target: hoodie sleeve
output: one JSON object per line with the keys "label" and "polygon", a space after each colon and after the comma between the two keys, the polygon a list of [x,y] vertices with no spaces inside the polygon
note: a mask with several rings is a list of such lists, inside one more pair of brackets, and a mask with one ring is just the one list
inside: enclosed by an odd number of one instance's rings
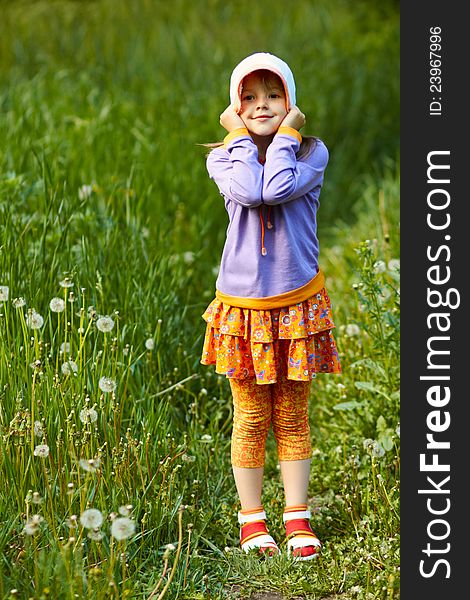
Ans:
{"label": "hoodie sleeve", "polygon": [[206,165],[210,178],[214,180],[223,196],[247,208],[257,207],[262,203],[263,167],[258,160],[258,151],[256,146],[245,128],[241,128],[228,134],[224,140],[224,147],[217,148],[211,151],[207,159]]}
{"label": "hoodie sleeve", "polygon": [[296,154],[300,147],[301,136],[298,131],[289,127],[280,127],[272,142],[269,146],[266,153],[266,162],[264,166],[264,179],[262,191],[263,202],[268,205],[274,205],[284,203],[299,198],[323,183],[324,172],[328,162],[329,154],[327,149],[322,141],[318,140],[315,148],[306,160],[297,161]]}

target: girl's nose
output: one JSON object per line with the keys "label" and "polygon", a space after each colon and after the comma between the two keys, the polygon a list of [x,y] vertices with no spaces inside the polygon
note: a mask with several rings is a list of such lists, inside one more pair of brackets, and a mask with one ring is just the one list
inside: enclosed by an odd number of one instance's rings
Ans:
{"label": "girl's nose", "polygon": [[266,108],[268,104],[267,99],[265,98],[261,98],[258,100],[257,107],[260,108]]}

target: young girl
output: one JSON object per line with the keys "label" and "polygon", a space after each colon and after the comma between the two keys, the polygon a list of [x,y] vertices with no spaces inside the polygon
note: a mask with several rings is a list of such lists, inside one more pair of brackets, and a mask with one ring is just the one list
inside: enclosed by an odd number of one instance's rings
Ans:
{"label": "young girl", "polygon": [[268,53],[256,53],[245,58],[233,71],[230,83],[230,106],[220,115],[220,123],[228,132],[222,144],[215,144],[207,159],[208,173],[217,185],[224,200],[229,222],[216,288],[216,296],[202,316],[207,323],[201,364],[216,364],[216,372],[228,377],[233,397],[234,413],[231,453],[233,472],[241,506],[238,515],[241,547],[247,552],[254,548],[269,554],[279,552],[279,547],[269,534],[261,499],[266,438],[272,424],[285,494],[284,520],[288,553],[300,560],[310,560],[318,555],[322,545],[310,526],[307,496],[312,452],[308,416],[308,403],[311,381],[317,372],[339,373],[341,369],[332,330],[334,325],[323,273],[318,266],[319,246],[316,233],[316,216],[328,152],[321,139],[300,136],[306,118],[296,106],[294,77],[287,63]]}

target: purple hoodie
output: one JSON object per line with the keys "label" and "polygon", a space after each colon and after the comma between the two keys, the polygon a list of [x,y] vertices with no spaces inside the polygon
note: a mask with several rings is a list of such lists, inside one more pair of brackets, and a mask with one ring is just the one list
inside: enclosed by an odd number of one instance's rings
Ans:
{"label": "purple hoodie", "polygon": [[[314,149],[308,156],[297,161],[296,154],[299,149],[301,136],[297,131],[288,127],[281,127],[268,148],[264,165],[259,162],[257,147],[246,130],[240,129],[228,135],[224,146],[212,150],[207,159],[207,167],[210,177],[215,181],[224,200],[229,220],[216,288],[223,294],[247,298],[262,298],[286,293],[305,285],[317,274],[319,247],[317,236],[316,212],[319,206],[319,197],[325,169],[328,162],[328,150],[322,141],[318,140]],[[262,253],[263,244],[267,254]]]}

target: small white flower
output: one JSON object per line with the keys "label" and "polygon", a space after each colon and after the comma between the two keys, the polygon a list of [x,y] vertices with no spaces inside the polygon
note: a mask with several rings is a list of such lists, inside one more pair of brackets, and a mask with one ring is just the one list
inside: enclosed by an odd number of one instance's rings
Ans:
{"label": "small white flower", "polygon": [[135,532],[135,522],[127,517],[118,517],[113,520],[111,527],[111,534],[115,539],[120,540],[126,539],[132,536]]}
{"label": "small white flower", "polygon": [[93,423],[97,421],[98,417],[98,414],[96,410],[92,407],[90,408],[84,408],[80,411],[79,416],[81,422],[85,424],[89,423]]}
{"label": "small white flower", "polygon": [[65,277],[64,279],[59,282],[59,285],[64,288],[68,288],[73,287],[73,282],[70,277]]}
{"label": "small white flower", "polygon": [[115,391],[117,385],[115,381],[111,378],[107,377],[101,377],[99,381],[99,387],[102,391],[107,393],[110,392],[114,392],[114,389]]}
{"label": "small white flower", "polygon": [[103,521],[103,516],[101,512],[97,509],[90,508],[86,510],[81,514],[80,518],[80,522],[83,527],[89,529],[98,529],[102,525]]}
{"label": "small white flower", "polygon": [[49,304],[50,310],[57,313],[62,312],[65,310],[65,301],[61,298],[55,297],[53,298],[52,298]]}
{"label": "small white flower", "polygon": [[42,316],[33,309],[30,309],[26,317],[26,325],[32,329],[39,329],[43,326],[44,322],[44,320]]}
{"label": "small white flower", "polygon": [[7,286],[0,286],[0,301],[8,301],[9,293],[9,287]]}
{"label": "small white flower", "polygon": [[45,444],[40,444],[35,447],[34,452],[34,456],[38,456],[44,458],[46,458],[49,454],[49,446]]}
{"label": "small white flower", "polygon": [[98,457],[94,459],[80,459],[79,462],[79,466],[84,470],[88,472],[96,472],[100,467],[101,461]]}
{"label": "small white flower", "polygon": [[399,271],[400,269],[400,259],[392,259],[387,263],[388,270],[393,272],[395,271]]}
{"label": "small white flower", "polygon": [[17,297],[19,298],[14,298],[12,301],[13,306],[16,308],[20,308],[26,305],[26,301],[21,297]]}
{"label": "small white flower", "polygon": [[386,266],[384,261],[383,260],[379,260],[375,262],[373,266],[373,269],[375,273],[380,273],[385,271],[386,270]]}
{"label": "small white flower", "polygon": [[355,324],[348,324],[345,329],[345,332],[348,337],[359,336],[360,334],[360,328]]}
{"label": "small white flower", "polygon": [[78,195],[80,200],[84,200],[90,197],[93,191],[93,187],[94,186],[85,184],[80,187],[78,191]]}
{"label": "small white flower", "polygon": [[211,442],[212,440],[212,436],[208,434],[205,434],[201,436],[201,441],[207,442]]}
{"label": "small white flower", "polygon": [[74,374],[78,372],[78,365],[73,361],[70,360],[62,364],[61,369],[63,374],[67,376]]}
{"label": "small white flower", "polygon": [[37,421],[34,422],[34,435],[37,437],[42,437],[44,432],[43,430],[43,426],[42,422],[37,420]]}
{"label": "small white flower", "polygon": [[111,317],[107,316],[102,316],[96,321],[96,325],[99,331],[104,332],[109,332],[113,329],[114,325],[114,321]]}
{"label": "small white flower", "polygon": [[145,342],[145,346],[147,350],[153,350],[155,346],[154,339],[152,338],[148,338]]}
{"label": "small white flower", "polygon": [[190,251],[188,251],[183,253],[183,259],[186,264],[191,264],[194,260],[194,252]]}
{"label": "small white flower", "polygon": [[68,518],[67,518],[65,522],[68,528],[72,529],[77,527],[77,515],[72,515]]}
{"label": "small white flower", "polygon": [[37,504],[41,504],[43,500],[43,499],[39,493],[40,492],[34,491],[32,497],[32,503]]}

